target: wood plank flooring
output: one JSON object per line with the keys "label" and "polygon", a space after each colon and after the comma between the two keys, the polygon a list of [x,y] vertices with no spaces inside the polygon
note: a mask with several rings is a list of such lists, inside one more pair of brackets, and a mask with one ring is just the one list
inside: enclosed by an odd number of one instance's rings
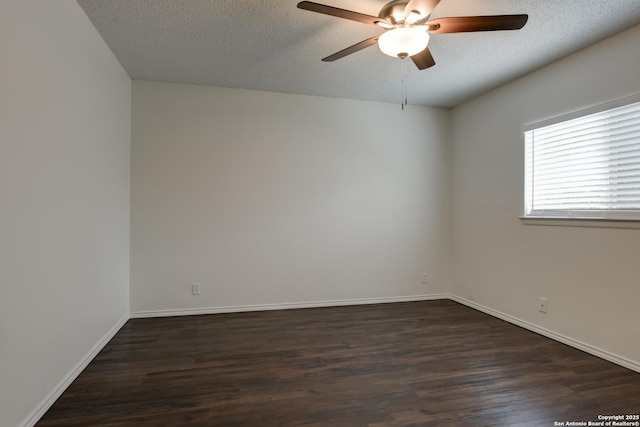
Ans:
{"label": "wood plank flooring", "polygon": [[37,426],[367,426],[553,426],[555,421],[598,421],[598,415],[637,414],[640,410],[640,374],[618,366],[451,301],[435,301],[130,320],[40,420]]}

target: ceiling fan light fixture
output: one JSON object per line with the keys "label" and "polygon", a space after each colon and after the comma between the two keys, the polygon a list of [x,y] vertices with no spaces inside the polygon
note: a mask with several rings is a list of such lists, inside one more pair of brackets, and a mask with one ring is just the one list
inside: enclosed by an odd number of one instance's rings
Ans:
{"label": "ceiling fan light fixture", "polygon": [[429,35],[424,29],[416,27],[399,27],[387,31],[381,35],[378,40],[378,44],[381,51],[385,54],[394,57],[404,58],[408,56],[412,56],[422,51],[427,47],[429,40]]}

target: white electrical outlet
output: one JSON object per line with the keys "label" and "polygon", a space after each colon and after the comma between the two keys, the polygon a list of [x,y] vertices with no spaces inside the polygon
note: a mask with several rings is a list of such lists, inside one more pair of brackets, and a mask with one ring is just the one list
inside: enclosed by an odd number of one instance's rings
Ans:
{"label": "white electrical outlet", "polygon": [[423,284],[427,284],[428,283],[427,274],[428,273],[423,273],[422,278],[422,282]]}
{"label": "white electrical outlet", "polygon": [[192,283],[192,295],[200,295],[200,283]]}
{"label": "white electrical outlet", "polygon": [[543,297],[540,297],[539,300],[539,311],[546,314],[547,312],[548,299]]}

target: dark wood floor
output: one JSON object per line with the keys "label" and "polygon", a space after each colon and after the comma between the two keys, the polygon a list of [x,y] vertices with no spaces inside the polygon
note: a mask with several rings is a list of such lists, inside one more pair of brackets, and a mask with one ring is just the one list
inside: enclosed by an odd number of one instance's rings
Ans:
{"label": "dark wood floor", "polygon": [[597,421],[598,415],[637,414],[640,409],[640,374],[618,366],[448,300],[405,303],[130,320],[43,417],[37,426],[368,426],[553,426],[555,421]]}

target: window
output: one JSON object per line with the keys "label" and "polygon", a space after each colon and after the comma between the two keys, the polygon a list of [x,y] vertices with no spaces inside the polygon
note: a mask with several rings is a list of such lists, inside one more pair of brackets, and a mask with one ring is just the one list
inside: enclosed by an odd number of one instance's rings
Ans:
{"label": "window", "polygon": [[525,217],[632,219],[640,220],[640,96],[635,96],[633,100],[629,98],[525,127]]}

